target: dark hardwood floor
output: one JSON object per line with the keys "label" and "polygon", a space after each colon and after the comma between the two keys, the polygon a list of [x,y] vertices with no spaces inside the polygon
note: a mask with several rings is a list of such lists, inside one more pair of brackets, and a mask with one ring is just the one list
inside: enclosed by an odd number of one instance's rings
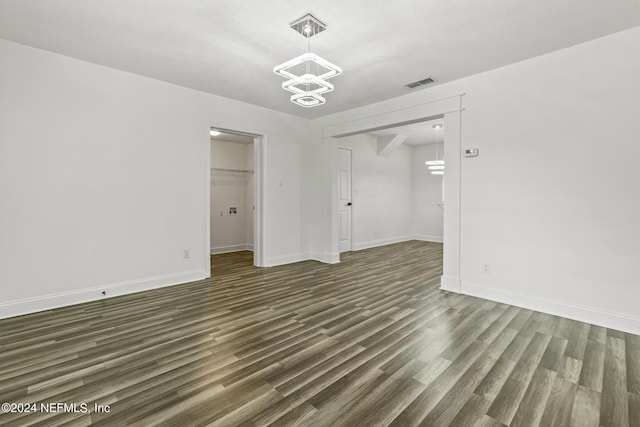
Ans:
{"label": "dark hardwood floor", "polygon": [[[265,269],[253,268],[249,252],[213,256],[212,279],[33,314],[0,321],[0,403],[86,403],[91,414],[61,412],[0,413],[0,426],[53,425],[290,426],[640,426],[640,337],[634,335],[498,303],[438,290],[442,258],[442,245],[415,241],[344,254],[342,264],[326,265],[312,261]],[[93,413],[95,403],[111,408],[109,413]]]}

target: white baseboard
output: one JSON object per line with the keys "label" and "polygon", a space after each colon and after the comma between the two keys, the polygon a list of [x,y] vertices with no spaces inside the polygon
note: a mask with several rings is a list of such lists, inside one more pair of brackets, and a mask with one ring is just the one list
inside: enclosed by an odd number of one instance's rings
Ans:
{"label": "white baseboard", "polygon": [[282,256],[272,257],[267,260],[265,267],[269,267],[288,264],[303,261],[311,259],[308,254],[302,253],[301,254],[297,254]]}
{"label": "white baseboard", "polygon": [[338,253],[315,253],[315,252],[310,254],[308,258],[314,260],[330,264],[335,264],[340,262],[340,254]]}
{"label": "white baseboard", "polygon": [[313,260],[325,263],[331,264],[335,264],[340,262],[340,257],[338,253],[333,254],[329,253],[318,253],[314,252],[312,253],[304,253],[285,256],[281,256],[269,258],[265,267],[269,267],[288,264],[309,260]]}
{"label": "white baseboard", "polygon": [[[207,275],[204,269],[195,269],[195,270],[138,279],[118,283],[106,284],[101,286],[72,291],[58,293],[0,303],[0,318],[7,318],[42,311],[98,300],[106,298],[159,288],[183,283],[205,279]],[[106,296],[102,295],[102,291],[106,291]]]}
{"label": "white baseboard", "polygon": [[353,251],[356,251],[376,247],[383,246],[391,244],[414,240],[413,236],[403,236],[399,237],[396,237],[377,240],[359,243],[353,243]]}
{"label": "white baseboard", "polygon": [[[330,264],[335,264],[340,262],[340,253],[331,253],[311,252],[287,256],[273,257],[268,260],[266,265],[267,267],[292,263],[311,259]],[[391,244],[415,240],[438,242],[438,236],[406,236],[383,239],[361,243],[353,243],[353,251],[357,251],[375,247],[383,246]],[[459,289],[459,286],[455,289]]]}
{"label": "white baseboard", "polygon": [[212,247],[210,250],[210,254],[215,254],[228,253],[240,251],[247,251],[245,250],[253,251],[253,244],[241,244],[239,245],[232,245],[228,246]]}
{"label": "white baseboard", "polygon": [[627,314],[616,313],[585,306],[570,304],[523,295],[490,288],[483,285],[462,281],[462,293],[469,295],[491,300],[545,313],[559,316],[588,323],[639,335],[640,333],[640,317]]}
{"label": "white baseboard", "polygon": [[411,237],[415,240],[424,241],[430,242],[443,243],[443,236],[427,235],[414,235]]}
{"label": "white baseboard", "polygon": [[441,278],[441,284],[440,288],[443,290],[452,292],[461,293],[461,280],[453,277],[443,275]]}

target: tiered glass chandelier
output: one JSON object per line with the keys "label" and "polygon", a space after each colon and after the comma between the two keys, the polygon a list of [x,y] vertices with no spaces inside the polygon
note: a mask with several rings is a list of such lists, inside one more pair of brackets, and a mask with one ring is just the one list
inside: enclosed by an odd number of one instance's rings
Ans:
{"label": "tiered glass chandelier", "polygon": [[308,52],[274,67],[274,72],[289,80],[282,83],[283,89],[293,93],[290,99],[293,103],[307,108],[324,104],[326,101],[322,94],[333,91],[334,86],[326,80],[342,73],[341,68],[315,54],[310,52],[310,38],[316,34],[325,30],[327,26],[309,14],[291,23],[291,27],[308,39]]}
{"label": "tiered glass chandelier", "polygon": [[441,124],[435,124],[432,126],[436,131],[436,160],[426,161],[425,163],[428,167],[429,170],[432,175],[444,175],[445,164],[443,159],[439,159],[439,130],[444,126]]}

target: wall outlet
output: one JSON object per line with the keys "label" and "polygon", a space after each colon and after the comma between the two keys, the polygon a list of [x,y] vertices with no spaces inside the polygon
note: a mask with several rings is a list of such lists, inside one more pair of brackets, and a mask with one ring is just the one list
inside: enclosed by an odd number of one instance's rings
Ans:
{"label": "wall outlet", "polygon": [[186,258],[190,258],[190,254],[192,252],[190,252],[191,250],[187,248],[186,247],[183,251],[183,258],[188,259]]}
{"label": "wall outlet", "polygon": [[481,266],[481,270],[482,274],[491,274],[491,265],[487,263],[483,263]]}

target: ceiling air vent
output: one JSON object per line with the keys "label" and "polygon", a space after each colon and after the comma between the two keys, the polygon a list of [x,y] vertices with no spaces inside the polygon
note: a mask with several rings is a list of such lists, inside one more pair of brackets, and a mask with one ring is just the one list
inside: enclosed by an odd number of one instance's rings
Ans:
{"label": "ceiling air vent", "polygon": [[429,77],[424,79],[407,84],[405,86],[412,89],[418,87],[418,86],[427,85],[435,82],[435,79]]}

